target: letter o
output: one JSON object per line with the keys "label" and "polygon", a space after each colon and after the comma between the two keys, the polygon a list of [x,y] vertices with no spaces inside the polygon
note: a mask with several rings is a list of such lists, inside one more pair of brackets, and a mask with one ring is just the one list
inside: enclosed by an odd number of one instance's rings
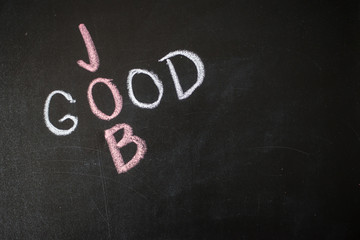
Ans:
{"label": "letter o", "polygon": [[[121,112],[122,108],[122,97],[119,92],[115,85],[111,82],[112,80],[113,79],[99,78],[95,78],[90,84],[88,88],[87,95],[91,111],[92,111],[94,115],[98,117],[100,119],[109,121],[110,120],[114,118]],[[111,90],[113,97],[115,105],[114,111],[113,112],[110,116],[104,113],[100,110],[98,108],[95,103],[94,98],[93,100],[92,90],[95,84],[97,84],[98,83],[103,83]]]}
{"label": "letter o", "polygon": [[[159,104],[163,95],[163,85],[161,81],[159,79],[157,75],[149,71],[142,69],[132,69],[129,73],[127,80],[127,84],[128,92],[130,98],[134,105],[135,105],[141,108],[151,109],[156,108]],[[143,103],[137,100],[135,96],[133,91],[132,80],[135,74],[144,74],[150,76],[154,83],[158,89],[159,93],[158,99],[154,102],[149,104],[147,103]]]}

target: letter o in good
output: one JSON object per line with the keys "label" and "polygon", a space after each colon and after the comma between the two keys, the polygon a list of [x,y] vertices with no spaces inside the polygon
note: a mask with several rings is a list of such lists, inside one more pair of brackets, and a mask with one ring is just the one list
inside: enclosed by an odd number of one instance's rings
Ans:
{"label": "letter o in good", "polygon": [[[132,69],[129,73],[127,80],[127,84],[128,92],[130,98],[134,105],[135,105],[141,108],[151,109],[156,108],[159,104],[163,95],[163,85],[161,81],[159,79],[157,75],[149,71],[142,69]],[[132,81],[133,77],[137,74],[144,74],[150,76],[154,83],[158,89],[159,93],[158,98],[155,102],[149,104],[147,103],[143,103],[137,100],[134,94],[132,83]]]}
{"label": "letter o in good", "polygon": [[[99,78],[95,78],[90,84],[88,88],[87,95],[91,111],[92,111],[94,115],[103,120],[108,120],[108,121],[114,118],[121,112],[122,108],[122,97],[119,92],[115,85],[111,82],[112,80],[113,79]],[[110,116],[104,113],[100,110],[99,110],[94,101],[92,93],[92,90],[95,84],[97,84],[98,83],[102,83],[104,84],[111,90],[115,104],[115,108],[113,112]]]}

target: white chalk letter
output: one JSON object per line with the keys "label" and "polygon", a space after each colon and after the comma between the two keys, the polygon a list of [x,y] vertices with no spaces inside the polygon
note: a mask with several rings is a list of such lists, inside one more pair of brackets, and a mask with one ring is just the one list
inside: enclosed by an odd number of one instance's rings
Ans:
{"label": "white chalk letter", "polygon": [[68,119],[70,119],[74,123],[72,127],[70,129],[64,130],[56,128],[50,121],[49,118],[49,108],[50,102],[52,98],[55,94],[60,94],[64,96],[70,103],[76,103],[76,99],[75,101],[70,94],[60,90],[56,90],[52,92],[51,92],[47,98],[45,103],[44,112],[44,117],[45,123],[47,127],[50,131],[56,135],[61,136],[65,136],[70,134],[76,129],[78,122],[78,118],[74,116],[67,114],[62,118],[57,121],[62,122],[63,122]]}
{"label": "white chalk letter", "polygon": [[[158,106],[161,100],[163,93],[163,86],[157,75],[149,71],[141,69],[132,69],[129,73],[127,80],[127,84],[128,92],[130,98],[134,105],[135,105],[142,108],[152,109]],[[133,76],[137,74],[144,74],[150,76],[154,83],[158,89],[159,92],[158,99],[154,102],[150,104],[146,103],[143,103],[137,100],[134,94],[132,83]]]}
{"label": "white chalk letter", "polygon": [[[178,51],[171,52],[164,57],[159,60],[159,62],[166,60],[166,62],[168,66],[175,85],[176,90],[179,100],[182,100],[187,98],[193,93],[195,89],[201,85],[205,76],[205,71],[203,62],[201,60],[198,55],[192,52],[185,50],[176,50]],[[175,70],[174,66],[169,58],[173,57],[178,55],[181,55],[186,57],[190,59],[195,65],[197,70],[197,80],[193,86],[184,93],[184,92],[180,84],[179,79]]]}

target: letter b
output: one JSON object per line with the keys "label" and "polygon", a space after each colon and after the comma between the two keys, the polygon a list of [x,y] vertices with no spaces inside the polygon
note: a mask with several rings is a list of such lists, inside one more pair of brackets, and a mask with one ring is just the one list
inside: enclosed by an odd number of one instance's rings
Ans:
{"label": "letter b", "polygon": [[[105,130],[105,138],[108,144],[111,155],[114,163],[117,170],[118,174],[125,172],[136,166],[139,162],[144,156],[147,150],[145,141],[138,137],[133,135],[132,129],[128,124],[122,123],[124,124],[118,124],[113,127],[109,129]],[[136,143],[137,147],[136,153],[130,161],[125,164],[122,155],[120,151],[121,148],[129,144],[130,143]],[[117,131],[122,130],[120,129],[124,129],[124,134],[122,138],[119,142],[116,142],[114,135]]]}

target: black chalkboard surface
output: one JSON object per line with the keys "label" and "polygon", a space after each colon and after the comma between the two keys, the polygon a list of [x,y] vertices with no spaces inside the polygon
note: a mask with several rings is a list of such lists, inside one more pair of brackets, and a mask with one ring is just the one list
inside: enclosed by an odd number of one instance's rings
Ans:
{"label": "black chalkboard surface", "polygon": [[22,1],[1,1],[0,10],[0,148],[0,239],[267,239],[359,239],[360,169],[359,3],[339,1],[195,1],[127,1]]}

